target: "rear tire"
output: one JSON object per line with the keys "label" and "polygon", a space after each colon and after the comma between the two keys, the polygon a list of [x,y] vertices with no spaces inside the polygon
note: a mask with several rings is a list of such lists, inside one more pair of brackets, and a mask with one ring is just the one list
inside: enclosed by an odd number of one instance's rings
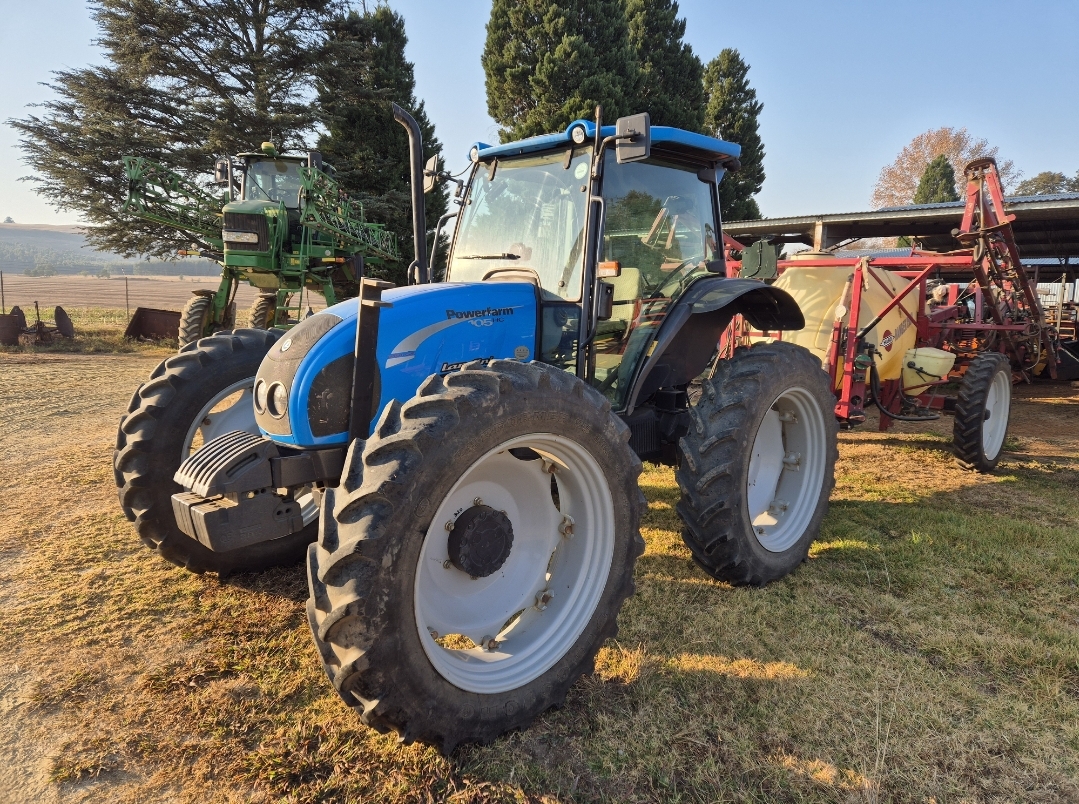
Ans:
{"label": "rear tire", "polygon": [[957,463],[963,468],[985,473],[994,470],[1000,459],[1009,424],[1012,382],[1011,364],[1007,357],[998,353],[987,353],[979,356],[969,366],[960,385],[954,416],[953,431],[953,444]]}
{"label": "rear tire", "polygon": [[[235,429],[258,433],[251,408],[250,389],[261,361],[281,333],[277,331],[247,329],[220,333],[196,342],[157,366],[149,379],[135,393],[119,426],[113,466],[121,506],[145,544],[169,561],[197,573],[209,571],[224,575],[239,572],[252,572],[299,562],[318,530],[314,521],[296,534],[227,552],[214,552],[177,528],[170,497],[183,489],[172,480],[176,470],[190,452],[198,415],[211,422],[198,428],[204,441]],[[243,395],[224,411],[210,413],[216,401],[224,401],[242,391]]]}
{"label": "rear tire", "polygon": [[811,543],[818,535],[834,482],[838,430],[828,376],[810,352],[789,343],[760,344],[718,362],[713,378],[705,381],[699,401],[689,410],[693,425],[679,443],[682,458],[676,475],[682,496],[677,508],[684,522],[683,539],[697,564],[714,578],[737,585],[762,586],[787,575],[806,560]]}
{"label": "rear tire", "polygon": [[[644,547],[638,527],[644,501],[636,482],[642,463],[628,447],[629,431],[600,394],[569,373],[540,364],[498,360],[485,367],[476,362],[446,377],[429,376],[411,400],[387,404],[371,438],[352,443],[339,487],[323,493],[320,539],[308,552],[309,622],[327,674],[346,703],[371,727],[435,745],[447,754],[460,742],[489,742],[508,730],[524,727],[547,708],[561,704],[576,678],[593,670],[595,655],[605,640],[617,635],[616,615],[633,589],[633,565]],[[453,560],[452,524],[476,517],[482,508],[488,534],[500,527],[501,560],[489,571],[475,571],[467,561],[491,560],[490,544],[465,544]],[[561,535],[567,515],[572,517],[569,536]],[[507,547],[504,522],[513,526]],[[557,504],[551,487],[552,469],[557,487]]]}

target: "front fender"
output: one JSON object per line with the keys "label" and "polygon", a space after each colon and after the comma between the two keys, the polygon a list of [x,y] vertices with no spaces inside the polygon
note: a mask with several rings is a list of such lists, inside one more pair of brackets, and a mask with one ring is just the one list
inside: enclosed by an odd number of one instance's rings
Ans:
{"label": "front fender", "polygon": [[730,279],[719,276],[705,276],[696,280],[673,304],[657,333],[648,358],[637,371],[627,400],[626,415],[632,413],[639,400],[646,400],[659,388],[687,384],[706,368],[722,332],[736,315],[741,314],[755,328],[762,331],[799,330],[805,327],[805,319],[795,299],[787,292],[753,279]]}

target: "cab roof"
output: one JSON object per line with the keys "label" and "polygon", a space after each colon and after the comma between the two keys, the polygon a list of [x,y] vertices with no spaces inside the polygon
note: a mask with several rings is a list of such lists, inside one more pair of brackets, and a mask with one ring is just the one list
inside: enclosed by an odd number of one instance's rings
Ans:
{"label": "cab roof", "polygon": [[[664,150],[679,152],[691,157],[711,162],[720,162],[740,156],[742,146],[715,138],[681,129],[663,126],[651,126],[651,145],[659,146]],[[492,158],[513,156],[551,149],[572,143],[570,132],[576,127],[581,126],[585,129],[587,143],[594,139],[596,126],[594,121],[575,120],[563,132],[541,135],[513,142],[497,145],[476,142],[473,146],[477,152],[477,161],[486,161]],[[602,126],[601,137],[614,136],[617,129],[613,126]]]}

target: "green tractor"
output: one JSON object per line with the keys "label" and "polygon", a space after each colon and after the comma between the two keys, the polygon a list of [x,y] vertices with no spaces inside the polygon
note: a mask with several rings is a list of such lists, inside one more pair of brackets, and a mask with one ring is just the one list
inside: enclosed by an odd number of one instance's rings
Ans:
{"label": "green tractor", "polygon": [[123,157],[129,192],[123,210],[147,221],[172,227],[192,237],[197,246],[178,253],[212,259],[223,266],[218,290],[197,290],[181,312],[178,335],[180,349],[218,331],[232,329],[236,324],[235,294],[240,282],[245,280],[261,291],[248,314],[247,326],[258,329],[289,326],[304,317],[305,291],[321,294],[329,306],[357,295],[363,266],[397,262],[399,255],[394,235],[380,224],[366,222],[362,205],[346,197],[316,150],[304,156],[280,154],[271,143],[262,143],[261,150],[217,160],[214,183],[225,191],[218,197],[162,166],[141,157]]}

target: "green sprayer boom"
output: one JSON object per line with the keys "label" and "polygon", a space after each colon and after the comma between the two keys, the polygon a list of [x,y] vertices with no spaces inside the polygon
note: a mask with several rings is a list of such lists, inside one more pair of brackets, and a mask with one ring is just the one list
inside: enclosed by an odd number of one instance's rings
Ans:
{"label": "green sprayer boom", "polygon": [[370,253],[392,261],[400,259],[395,234],[379,225],[366,222],[362,204],[347,198],[341,191],[337,182],[325,173],[314,168],[301,168],[301,221],[304,226],[334,238],[341,248],[365,249]]}
{"label": "green sprayer boom", "polygon": [[221,230],[222,208],[229,200],[227,194],[214,196],[178,174],[159,164],[141,157],[125,156],[123,160],[128,186],[128,194],[123,210],[145,220],[171,227],[203,240],[209,246],[218,251],[222,249]]}

